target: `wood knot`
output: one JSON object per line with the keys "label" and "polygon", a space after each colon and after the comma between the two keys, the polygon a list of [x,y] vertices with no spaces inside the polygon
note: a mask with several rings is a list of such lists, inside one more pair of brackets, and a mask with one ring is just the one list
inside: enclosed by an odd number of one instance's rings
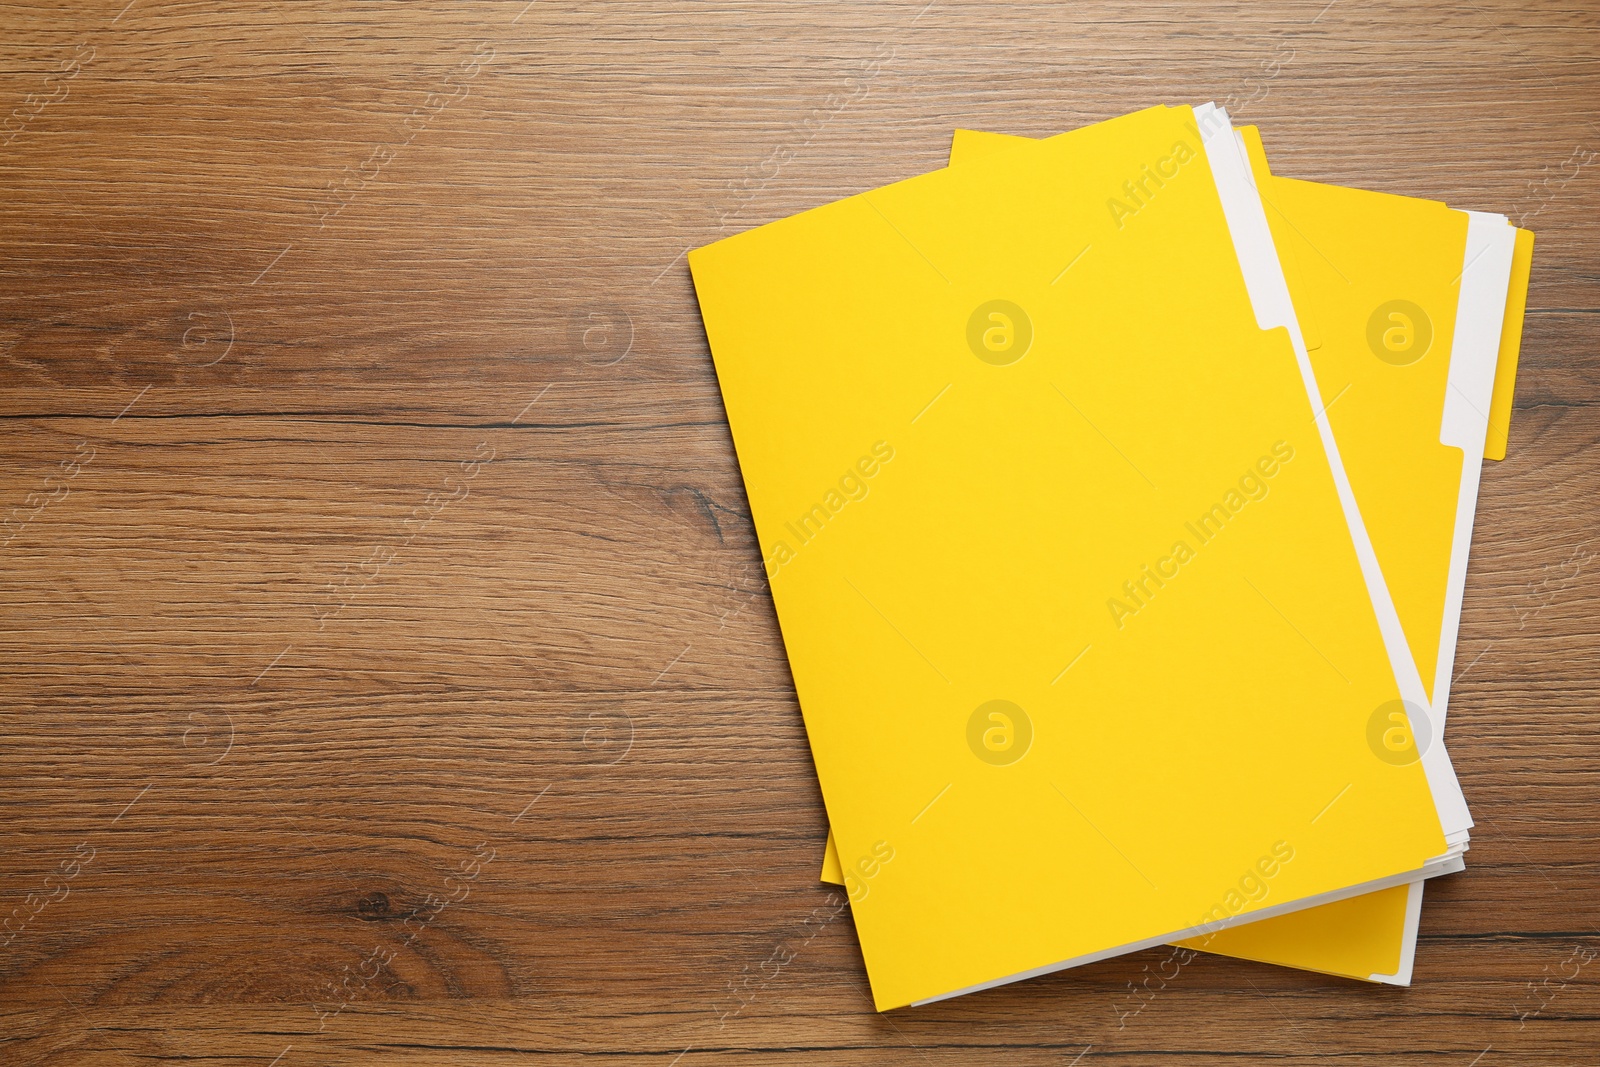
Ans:
{"label": "wood knot", "polygon": [[358,915],[365,920],[372,921],[388,917],[391,902],[383,892],[375,892],[361,897],[357,903]]}

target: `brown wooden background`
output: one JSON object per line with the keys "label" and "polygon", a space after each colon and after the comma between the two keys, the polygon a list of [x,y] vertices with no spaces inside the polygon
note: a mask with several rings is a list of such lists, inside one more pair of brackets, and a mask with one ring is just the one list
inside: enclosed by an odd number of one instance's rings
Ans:
{"label": "brown wooden background", "polygon": [[[1593,821],[1600,795],[1596,406],[1600,401],[1600,8],[1589,2],[1186,4],[660,2],[20,1],[0,5],[0,320],[0,917],[0,1062],[49,1065],[708,1064],[1595,1064],[1599,1057],[1600,856]],[[725,233],[941,165],[955,125],[1043,135],[1154,103],[1210,100],[1262,125],[1279,173],[1439,198],[1524,219],[1540,234],[1509,458],[1486,471],[1451,716],[1451,749],[1478,822],[1469,870],[1429,889],[1413,989],[1376,988],[1220,958],[1200,958],[1119,1027],[1154,951],[889,1017],[872,1012],[848,914],[815,878],[824,820],[682,252]]]}

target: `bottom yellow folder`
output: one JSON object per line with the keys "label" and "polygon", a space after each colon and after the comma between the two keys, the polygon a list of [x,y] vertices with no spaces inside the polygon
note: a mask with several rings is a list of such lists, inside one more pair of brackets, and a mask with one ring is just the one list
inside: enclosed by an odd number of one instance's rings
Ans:
{"label": "bottom yellow folder", "polygon": [[[1463,521],[1469,533],[1477,478],[1463,479],[1469,460],[1504,457],[1533,242],[1531,232],[1517,231],[1490,398],[1480,394],[1488,415],[1469,448],[1441,437],[1448,388],[1460,389],[1450,368],[1456,308],[1449,302],[1474,264],[1465,260],[1465,215],[1435,203],[1273,178],[1254,129],[1242,131],[1323,392],[1342,448],[1352,448],[1351,478],[1387,578],[1399,589],[1396,601],[1442,722],[1449,662],[1433,663],[1453,650],[1456,618],[1448,604],[1453,560],[1464,568],[1466,544],[1455,534]],[[1417,882],[1179,942],[1184,947],[1364,980],[1408,984],[1423,889]],[[1412,295],[1431,310],[1439,340],[1421,343],[1406,331],[1417,324],[1405,317],[1373,343],[1364,327],[1391,302]],[[959,131],[951,163],[992,154],[1021,139]],[[824,881],[851,887],[830,835],[821,874]],[[1403,230],[1408,241],[1405,255],[1392,255],[1387,240]],[[1414,345],[1416,353],[1382,347],[1390,341]],[[1396,432],[1397,416],[1410,428]]]}

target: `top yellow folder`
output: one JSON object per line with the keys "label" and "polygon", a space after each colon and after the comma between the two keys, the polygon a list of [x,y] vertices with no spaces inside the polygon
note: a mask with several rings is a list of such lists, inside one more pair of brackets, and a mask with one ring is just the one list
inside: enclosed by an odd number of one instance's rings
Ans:
{"label": "top yellow folder", "polygon": [[[1470,822],[1441,744],[1406,764],[1382,758],[1371,742],[1373,725],[1426,696],[1350,491],[1285,291],[1269,315],[1246,279],[1278,268],[1239,153],[1210,151],[1190,108],[1154,108],[996,165],[979,160],[844,200],[696,249],[689,257],[830,820],[845,863],[864,879],[853,911],[879,1009],[932,1000],[1411,880],[1462,848]],[[1153,191],[1130,217],[1105,208],[1126,181]],[[1266,240],[1267,260],[1243,254],[1250,234]]]}

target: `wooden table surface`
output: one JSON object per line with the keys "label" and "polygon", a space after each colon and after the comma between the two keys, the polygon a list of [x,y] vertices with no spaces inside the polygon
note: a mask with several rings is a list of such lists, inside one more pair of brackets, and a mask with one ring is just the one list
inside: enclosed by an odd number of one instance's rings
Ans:
{"label": "wooden table surface", "polygon": [[[1585,2],[1122,4],[666,2],[37,0],[0,6],[0,510],[0,1062],[49,1065],[680,1064],[1590,1064],[1600,1056],[1600,860],[1593,819],[1600,793],[1596,406],[1600,401],[1600,8]],[[1429,888],[1412,989],[1374,987],[1223,958],[1201,956],[1133,1015],[1130,990],[1162,956],[1141,953],[919,1010],[873,1012],[848,911],[816,875],[825,821],[683,253],[720,235],[942,165],[954,126],[1044,135],[1156,103],[1214,100],[1262,126],[1278,172],[1505,212],[1539,233],[1509,457],[1485,471],[1451,710],[1451,750],[1477,822],[1468,870]]]}

